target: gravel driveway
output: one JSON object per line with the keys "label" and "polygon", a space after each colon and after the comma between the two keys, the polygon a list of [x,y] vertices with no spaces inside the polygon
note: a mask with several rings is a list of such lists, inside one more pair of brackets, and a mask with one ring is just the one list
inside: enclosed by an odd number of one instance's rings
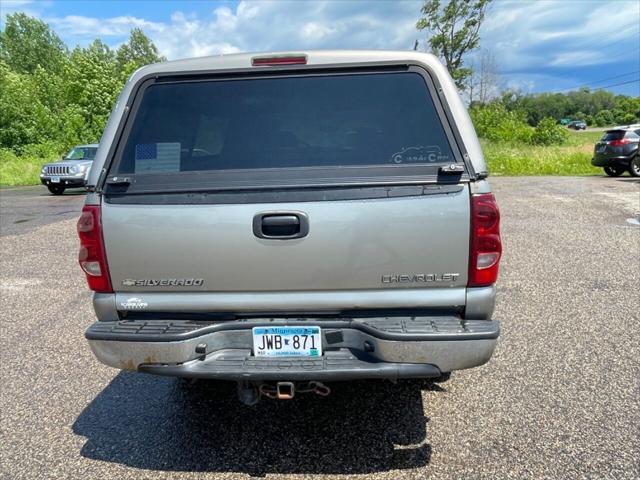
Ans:
{"label": "gravel driveway", "polygon": [[504,258],[495,317],[502,321],[502,335],[494,358],[484,367],[456,373],[447,383],[411,382],[398,383],[356,382],[335,385],[330,397],[301,396],[289,402],[264,401],[252,408],[238,403],[233,385],[214,385],[119,372],[96,362],[83,339],[83,331],[93,320],[90,296],[76,261],[75,221],[82,204],[82,195],[49,196],[43,187],[0,190],[0,287],[1,303],[0,478],[18,478],[199,478],[363,476],[370,478],[593,478],[638,479],[640,470],[640,183],[630,178],[495,178],[491,180],[503,213]]}

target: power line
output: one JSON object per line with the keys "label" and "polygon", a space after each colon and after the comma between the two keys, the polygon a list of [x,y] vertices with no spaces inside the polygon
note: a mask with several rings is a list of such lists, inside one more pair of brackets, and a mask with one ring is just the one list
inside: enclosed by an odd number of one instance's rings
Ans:
{"label": "power line", "polygon": [[622,82],[614,84],[608,85],[594,89],[596,90],[600,90],[612,87],[624,85],[633,83],[637,83],[640,84],[640,79],[637,79],[629,81],[623,82]]}
{"label": "power line", "polygon": [[589,82],[590,83],[584,85],[591,85],[595,84],[614,79],[619,78],[638,73],[640,73],[640,70],[635,70],[637,71],[630,72],[623,74],[611,77],[608,77],[597,81]]}
{"label": "power line", "polygon": [[628,72],[624,74],[603,78],[599,80],[578,85],[574,87],[562,89],[554,90],[550,93],[559,93],[571,91],[577,89],[584,87],[592,86],[596,84],[628,76],[633,74],[640,73],[640,69],[632,72]]}

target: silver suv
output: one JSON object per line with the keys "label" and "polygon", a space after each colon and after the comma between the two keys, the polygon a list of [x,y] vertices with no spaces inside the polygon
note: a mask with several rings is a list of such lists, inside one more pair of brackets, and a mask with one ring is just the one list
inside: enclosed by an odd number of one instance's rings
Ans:
{"label": "silver suv", "polygon": [[46,186],[51,193],[55,195],[61,195],[68,188],[84,187],[90,170],[98,148],[98,144],[76,145],[60,161],[43,165],[40,175],[41,183]]}
{"label": "silver suv", "polygon": [[328,394],[325,382],[355,379],[443,378],[452,371],[483,365],[492,356],[500,326],[492,318],[501,249],[498,208],[486,178],[487,171],[473,126],[447,71],[434,56],[416,52],[362,51],[312,51],[301,53],[240,54],[160,63],[139,69],[127,83],[111,115],[89,177],[89,192],[78,227],[81,244],[79,261],[93,292],[97,320],[85,334],[98,360],[116,368],[169,376],[238,381],[240,400],[252,405],[262,396],[285,399],[306,391]]}

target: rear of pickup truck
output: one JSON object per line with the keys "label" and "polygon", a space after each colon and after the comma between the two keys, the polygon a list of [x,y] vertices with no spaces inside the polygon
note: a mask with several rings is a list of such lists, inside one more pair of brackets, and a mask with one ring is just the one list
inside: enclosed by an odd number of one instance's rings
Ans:
{"label": "rear of pickup truck", "polygon": [[308,52],[292,54],[234,55],[163,63],[143,68],[130,78],[108,122],[89,181],[92,188],[78,225],[81,243],[80,262],[92,290],[97,320],[85,334],[98,360],[113,367],[169,376],[233,380],[255,391],[273,383],[276,397],[291,397],[300,383],[369,378],[429,378],[486,363],[494,350],[500,327],[492,317],[501,248],[498,209],[487,182],[486,169],[475,133],[448,73],[433,56],[414,52]]}

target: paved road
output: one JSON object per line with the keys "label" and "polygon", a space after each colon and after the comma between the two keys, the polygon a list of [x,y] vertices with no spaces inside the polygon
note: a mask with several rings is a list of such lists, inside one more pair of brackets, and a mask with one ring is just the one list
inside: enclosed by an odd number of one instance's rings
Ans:
{"label": "paved road", "polygon": [[492,181],[502,208],[505,251],[496,316],[503,321],[503,334],[494,358],[482,368],[457,373],[445,384],[357,382],[337,385],[328,399],[307,396],[280,403],[265,401],[253,408],[242,406],[234,397],[233,386],[215,386],[115,371],[96,362],[83,340],[83,331],[92,320],[90,298],[76,264],[75,218],[81,206],[82,196],[49,197],[40,188],[0,191],[1,380],[0,478],[245,478],[255,476],[309,478],[366,474],[367,478],[599,478],[640,478],[640,229],[633,220],[640,217],[640,183],[632,179],[587,178],[496,178]]}
{"label": "paved road", "polygon": [[59,222],[66,219],[77,218],[81,209],[84,198],[84,191],[80,189],[69,190],[63,196],[53,196],[43,186],[34,186],[32,187],[8,188],[0,190],[0,236],[8,235],[23,234],[38,228],[44,225]]}

